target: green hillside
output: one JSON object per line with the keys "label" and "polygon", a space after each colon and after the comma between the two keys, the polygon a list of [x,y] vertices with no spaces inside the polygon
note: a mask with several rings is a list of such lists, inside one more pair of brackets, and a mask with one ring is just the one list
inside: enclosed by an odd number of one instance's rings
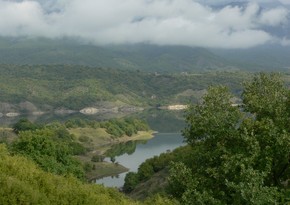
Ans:
{"label": "green hillside", "polygon": [[290,67],[290,50],[289,46],[273,45],[265,45],[247,49],[231,49],[227,50],[219,49],[211,49],[211,51],[218,56],[228,59],[230,61],[235,62],[240,65],[243,65],[243,67],[251,67],[253,71],[256,67],[256,70],[270,70],[282,70],[280,69],[288,70]]}
{"label": "green hillside", "polygon": [[134,201],[128,198],[115,189],[109,188],[105,188],[101,185],[84,183],[71,176],[64,177],[45,172],[40,169],[30,160],[24,157],[16,155],[12,156],[8,151],[5,145],[0,144],[0,183],[1,187],[0,194],[0,204],[7,205],[29,204],[31,205],[48,204],[46,205],[52,204],[57,205],[68,204],[72,205],[76,204],[106,205],[104,204],[112,205],[116,204],[120,205],[141,204],[165,204],[175,204],[171,201],[157,196],[147,200],[143,203]]}
{"label": "green hillside", "polygon": [[98,46],[82,43],[77,39],[57,39],[53,40],[42,38],[10,38],[0,37],[0,64],[16,64],[20,65],[29,64],[65,64],[82,65],[98,67],[108,67],[122,69],[150,71],[169,72],[195,71],[224,69],[232,65],[222,58],[217,56],[205,49],[201,48],[194,48],[182,46],[160,46],[143,44],[133,45],[124,45]]}
{"label": "green hillside", "polygon": [[41,64],[51,65],[62,64],[79,65],[97,67],[106,67],[129,70],[137,70],[155,72],[177,73],[189,71],[191,72],[219,70],[239,70],[258,71],[269,70],[273,71],[278,70],[284,70],[289,68],[290,62],[288,57],[290,52],[289,47],[277,46],[263,46],[246,49],[208,49],[196,47],[180,46],[162,46],[146,44],[134,44],[112,45],[101,46],[83,42],[79,39],[67,38],[52,39],[42,38],[24,38],[0,37],[0,64],[36,65]]}
{"label": "green hillside", "polygon": [[[19,111],[26,112],[37,109],[50,109],[61,108],[74,109],[78,110],[88,106],[108,106],[109,102],[113,102],[112,107],[125,104],[144,107],[151,106],[155,107],[157,106],[178,103],[182,104],[198,100],[208,85],[223,84],[231,87],[234,92],[238,94],[241,89],[241,83],[248,78],[249,74],[238,72],[212,72],[196,74],[187,73],[183,74],[163,74],[149,73],[138,71],[128,71],[115,69],[65,65],[37,65],[33,66],[25,65],[21,66],[13,65],[0,65],[0,102],[4,103],[13,104],[12,108]],[[34,105],[24,106],[22,102],[29,102]],[[2,104],[0,111],[7,107]]]}
{"label": "green hillside", "polygon": [[131,196],[137,198],[143,198],[157,193],[174,197],[182,204],[284,204],[289,204],[290,188],[289,184],[290,174],[290,163],[289,155],[290,151],[289,108],[289,90],[278,74],[262,74],[256,76],[249,82],[245,84],[242,96],[243,102],[241,106],[232,106],[231,100],[232,96],[227,87],[221,86],[210,87],[207,94],[203,98],[202,103],[191,105],[186,114],[186,126],[182,132],[188,145],[146,160],[139,167],[136,173],[130,172],[126,175],[124,189]]}

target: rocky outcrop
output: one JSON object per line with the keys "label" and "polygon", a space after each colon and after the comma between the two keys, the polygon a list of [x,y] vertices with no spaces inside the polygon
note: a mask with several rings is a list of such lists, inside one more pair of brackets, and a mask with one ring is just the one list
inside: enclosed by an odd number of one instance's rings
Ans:
{"label": "rocky outcrop", "polygon": [[59,115],[66,115],[75,113],[79,112],[85,115],[91,115],[109,113],[129,113],[142,111],[145,109],[144,108],[127,105],[127,104],[119,102],[96,102],[95,107],[87,107],[82,109],[78,111],[76,110],[72,110],[62,107],[54,109],[47,105],[40,106],[45,110],[40,110],[37,106],[30,102],[27,101],[16,104],[13,104],[0,102],[0,117],[6,116],[7,117],[16,117],[23,114],[27,114],[35,116],[42,115],[48,113],[53,113]]}
{"label": "rocky outcrop", "polygon": [[7,112],[5,116],[8,117],[16,117],[20,115],[20,113],[12,112],[8,113]]}
{"label": "rocky outcrop", "polygon": [[98,113],[99,111],[99,109],[91,107],[86,107],[88,108],[85,108],[79,111],[81,113],[87,115],[93,115]]}
{"label": "rocky outcrop", "polygon": [[143,111],[144,109],[145,108],[130,106],[124,106],[120,107],[115,107],[107,108],[101,107],[97,108],[93,107],[88,107],[81,110],[79,112],[86,115],[91,115],[107,113],[120,113],[118,112],[125,113],[129,113]]}
{"label": "rocky outcrop", "polygon": [[180,105],[170,105],[166,108],[169,110],[184,110],[188,108],[188,105],[184,105],[178,104]]}

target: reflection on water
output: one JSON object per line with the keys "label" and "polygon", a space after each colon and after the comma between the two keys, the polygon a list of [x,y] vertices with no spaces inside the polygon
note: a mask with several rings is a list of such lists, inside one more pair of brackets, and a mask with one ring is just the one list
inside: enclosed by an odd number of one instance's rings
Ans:
{"label": "reflection on water", "polygon": [[134,153],[136,149],[138,143],[139,144],[144,144],[147,142],[145,141],[128,141],[130,142],[116,144],[112,146],[111,147],[110,149],[106,151],[105,155],[106,157],[115,158],[115,157],[120,156],[124,154],[130,155]]}
{"label": "reflection on water", "polygon": [[[168,150],[172,150],[182,145],[183,143],[183,139],[180,132],[184,127],[185,125],[182,111],[169,111],[152,109],[130,115],[130,117],[134,117],[145,120],[149,125],[152,130],[160,132],[154,136],[154,138],[146,142],[130,142],[113,146],[106,154],[109,157],[104,160],[110,161],[112,160],[130,169],[130,171],[137,171],[139,165],[147,159],[160,154]],[[26,115],[21,115],[17,117],[8,117],[4,116],[0,117],[0,124],[2,125],[10,126],[15,123],[21,118],[26,118],[33,122],[40,123],[47,123],[55,121],[63,122],[72,118],[76,118],[100,121],[113,118],[124,117],[124,113],[120,115],[115,113],[105,113],[93,115],[84,115],[80,113],[66,114],[58,114],[53,113],[36,116]],[[96,181],[98,183],[103,184],[106,186],[119,187],[123,186],[126,173],[124,173],[117,176],[104,178]]]}
{"label": "reflection on water", "polygon": [[[172,150],[184,144],[183,139],[180,133],[157,133],[155,137],[145,143],[141,144],[137,144],[135,152],[132,154],[124,154],[115,158],[115,162],[117,162],[130,169],[130,171],[137,171],[139,165],[147,159],[156,156],[160,155],[160,154],[169,150]],[[110,187],[119,187],[123,186],[126,173],[122,173],[117,177],[107,177],[97,180],[96,179],[96,183],[103,184]],[[105,160],[110,161],[110,157]]]}
{"label": "reflection on water", "polygon": [[159,131],[157,132],[164,133],[175,133],[179,132],[185,127],[184,116],[184,112],[182,111],[174,111],[162,110],[150,109],[138,114],[132,115],[138,118],[140,118],[146,121],[152,130]]}
{"label": "reflection on water", "polygon": [[14,117],[10,117],[4,116],[0,117],[0,125],[4,126],[2,125],[8,126],[14,124],[18,121],[23,118],[25,118],[31,121],[31,122],[40,123],[49,123],[55,121],[64,122],[70,119],[75,118],[83,119],[100,121],[114,118],[118,118],[126,116],[126,114],[122,113],[103,113],[92,115],[85,115],[78,112],[74,112],[76,113],[65,114],[47,113],[40,115],[22,114],[18,116]]}
{"label": "reflection on water", "polygon": [[10,117],[4,116],[0,117],[0,125],[4,125],[8,126],[16,123],[19,119],[23,118],[27,118],[29,120],[33,122],[40,123],[49,123],[55,121],[65,122],[69,119],[74,118],[86,119],[90,120],[94,120],[98,121],[127,116],[134,117],[145,120],[149,125],[151,129],[157,131],[161,133],[168,133],[179,132],[185,127],[183,116],[183,111],[170,111],[153,109],[149,109],[142,112],[134,113],[135,114],[126,115],[123,113],[103,113],[92,115],[85,115],[77,112],[70,114],[62,114],[48,113],[41,115],[25,115],[23,114],[19,116],[15,117]]}

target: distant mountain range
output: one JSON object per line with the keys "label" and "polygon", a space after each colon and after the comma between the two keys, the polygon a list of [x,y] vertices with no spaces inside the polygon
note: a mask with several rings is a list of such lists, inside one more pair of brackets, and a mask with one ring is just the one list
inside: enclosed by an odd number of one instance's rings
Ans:
{"label": "distant mountain range", "polygon": [[98,46],[82,43],[76,39],[58,39],[54,40],[42,38],[6,38],[2,37],[0,40],[0,64],[10,64],[27,65],[45,64],[49,65],[54,64],[60,64],[81,65],[97,67],[107,67],[120,69],[139,70],[151,72],[195,72],[215,70],[281,70],[290,67],[290,48],[279,46],[265,46],[251,49],[241,50],[228,50],[214,49],[210,50],[202,48],[195,48],[183,46],[161,46],[144,44],[130,45],[120,45]]}
{"label": "distant mountain range", "polygon": [[232,62],[239,63],[240,67],[250,69],[252,68],[258,70],[266,70],[277,71],[286,70],[290,69],[290,46],[269,45],[265,45],[257,47],[248,49],[231,49],[227,50],[223,49],[211,49],[211,52]]}

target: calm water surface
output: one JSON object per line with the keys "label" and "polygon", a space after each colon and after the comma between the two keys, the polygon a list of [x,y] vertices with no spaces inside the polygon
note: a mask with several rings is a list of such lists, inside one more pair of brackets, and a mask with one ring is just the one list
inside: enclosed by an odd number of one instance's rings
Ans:
{"label": "calm water surface", "polygon": [[[136,149],[134,153],[130,155],[126,154],[120,155],[122,156],[115,157],[116,161],[117,162],[130,169],[129,171],[137,171],[139,165],[147,159],[160,154],[168,150],[172,150],[184,144],[183,139],[180,133],[159,133],[154,135],[156,136],[150,140],[145,144],[137,144]],[[119,175],[114,177],[106,177],[95,181],[99,184],[104,184],[105,186],[112,187],[119,187],[123,186],[126,173],[123,173]],[[109,161],[111,159],[105,159]]]}
{"label": "calm water surface", "polygon": [[[127,149],[123,147],[120,149],[113,147],[114,150],[125,150],[125,152],[118,153],[122,155],[115,157],[116,161],[126,167],[131,171],[137,171],[139,165],[147,159],[160,154],[168,150],[172,150],[182,145],[183,143],[183,139],[180,132],[184,127],[185,125],[183,116],[183,112],[174,112],[159,110],[152,109],[145,112],[137,113],[131,116],[146,121],[149,125],[151,129],[159,132],[154,138],[146,142],[138,142],[137,145],[133,142],[129,143]],[[77,118],[93,120],[104,120],[112,118],[121,117],[119,116],[110,116],[112,115],[105,116],[101,115],[85,116],[79,113],[68,115],[58,115],[50,114],[38,116],[27,116],[23,115],[16,117],[10,118],[4,116],[0,117],[0,126],[10,126],[15,123],[21,118],[25,117],[34,122],[39,123],[48,123],[54,121],[58,121],[63,122],[69,119],[73,118]],[[96,183],[103,184],[106,186],[115,187],[119,187],[123,186],[126,173],[122,173],[116,177],[107,177],[96,181]],[[105,160],[110,161],[110,158],[106,158]]]}

